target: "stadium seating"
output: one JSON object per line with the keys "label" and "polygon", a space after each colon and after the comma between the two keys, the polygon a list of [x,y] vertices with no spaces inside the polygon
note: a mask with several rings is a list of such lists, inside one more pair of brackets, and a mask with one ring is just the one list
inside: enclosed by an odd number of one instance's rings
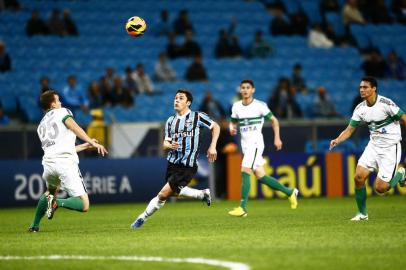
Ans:
{"label": "stadium seating", "polygon": [[[151,74],[159,53],[165,50],[167,38],[153,36],[154,23],[162,9],[168,9],[172,21],[183,8],[188,10],[196,32],[195,37],[203,49],[203,62],[208,72],[210,82],[202,83],[188,83],[183,80],[184,73],[191,60],[187,59],[177,59],[169,62],[177,72],[179,80],[174,83],[156,83],[156,89],[164,93],[162,95],[150,96],[139,95],[135,99],[136,107],[131,109],[115,108],[105,108],[109,115],[113,115],[108,120],[120,122],[135,121],[163,121],[172,110],[172,97],[174,90],[180,87],[190,88],[195,95],[194,108],[199,106],[205,90],[211,90],[225,108],[229,108],[240,80],[246,78],[251,78],[256,82],[258,97],[267,101],[280,76],[291,76],[293,64],[300,63],[303,67],[303,73],[310,90],[324,84],[342,116],[349,116],[351,112],[349,107],[358,87],[359,78],[364,74],[360,68],[362,57],[356,48],[348,47],[325,49],[308,48],[307,37],[289,36],[275,37],[269,34],[268,28],[272,17],[259,1],[195,0],[183,1],[179,0],[169,1],[98,1],[94,0],[80,1],[63,0],[46,2],[41,1],[21,0],[24,9],[19,12],[3,11],[0,20],[0,39],[5,41],[13,62],[13,71],[0,75],[0,88],[5,94],[1,98],[7,112],[14,113],[20,109],[28,121],[34,122],[38,121],[38,110],[28,106],[35,106],[39,93],[39,78],[44,75],[49,76],[52,87],[61,90],[70,74],[76,75],[80,84],[85,88],[93,80],[98,80],[108,66],[114,67],[118,75],[123,75],[125,67],[143,63],[147,73]],[[236,33],[239,37],[242,48],[247,48],[257,30],[262,30],[266,38],[274,48],[275,54],[268,59],[214,59],[214,50],[219,30],[227,28],[233,17],[237,19]],[[393,48],[406,60],[406,27],[395,24],[393,25],[356,25],[349,27],[360,50],[377,46],[385,56]],[[54,8],[69,8],[80,33],[78,37],[35,36],[29,39],[25,34],[25,24],[34,9],[38,9],[43,18],[47,18]],[[283,0],[288,13],[292,14],[302,9],[313,23],[322,22],[318,1],[308,0]],[[149,28],[144,36],[134,39],[125,34],[124,23],[128,18],[137,14],[146,19]],[[383,93],[387,93],[402,106],[406,105],[397,89],[404,89],[406,85],[404,81],[381,81],[380,88]],[[340,13],[326,13],[326,20],[332,24],[336,33],[341,36],[345,33]],[[310,108],[315,96],[311,94],[307,96],[298,95],[300,105],[305,112],[307,118],[312,116]],[[76,116],[84,126],[89,122],[89,115],[78,112]],[[183,42],[183,37],[178,37],[179,42]]]}

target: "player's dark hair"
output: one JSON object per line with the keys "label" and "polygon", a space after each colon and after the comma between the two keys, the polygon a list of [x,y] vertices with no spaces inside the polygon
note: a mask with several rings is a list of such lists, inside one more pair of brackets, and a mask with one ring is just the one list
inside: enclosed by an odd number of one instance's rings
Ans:
{"label": "player's dark hair", "polygon": [[41,108],[45,111],[49,110],[51,106],[51,105],[55,100],[55,96],[58,95],[57,92],[56,92],[52,90],[48,90],[41,94],[40,98],[40,102]]}
{"label": "player's dark hair", "polygon": [[190,101],[191,105],[193,101],[193,97],[191,92],[187,90],[183,89],[178,89],[176,93],[176,94],[181,93],[185,94],[187,98],[187,101]]}
{"label": "player's dark hair", "polygon": [[365,81],[370,83],[371,87],[373,87],[377,88],[378,86],[377,80],[374,77],[370,76],[366,76],[362,78],[361,81]]}
{"label": "player's dark hair", "polygon": [[254,83],[252,80],[246,79],[244,80],[242,80],[240,84],[240,86],[245,83],[251,84],[250,85],[254,88],[255,88]]}

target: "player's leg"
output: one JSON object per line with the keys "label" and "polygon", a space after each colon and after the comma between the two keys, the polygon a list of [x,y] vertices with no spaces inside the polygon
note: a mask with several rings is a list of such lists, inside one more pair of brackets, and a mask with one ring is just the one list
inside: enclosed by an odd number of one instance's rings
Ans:
{"label": "player's leg", "polygon": [[210,191],[207,187],[207,189],[200,190],[188,187],[188,185],[194,177],[197,171],[197,167],[179,167],[172,176],[168,178],[168,182],[174,192],[175,193],[181,196],[198,199],[204,201],[209,207],[211,204],[211,196]]}
{"label": "player's leg", "polygon": [[351,219],[351,220],[355,221],[368,220],[368,216],[367,212],[366,203],[367,195],[365,183],[370,174],[371,174],[371,170],[368,169],[360,165],[358,165],[356,169],[354,180],[355,182],[355,197],[358,209],[358,212],[356,216]]}
{"label": "player's leg", "polygon": [[49,220],[52,218],[56,210],[60,207],[71,210],[82,212],[88,212],[90,204],[86,188],[79,167],[75,164],[61,164],[58,168],[60,175],[61,187],[68,193],[69,197],[65,199],[56,198],[55,202],[47,212]]}
{"label": "player's leg", "polygon": [[169,184],[170,183],[166,183],[157,196],[152,199],[147,206],[143,213],[140,214],[131,225],[131,228],[136,229],[142,226],[146,219],[149,217],[158,210],[163,207],[166,201],[173,193],[172,189]]}
{"label": "player's leg", "polygon": [[266,185],[272,189],[280,191],[287,195],[292,209],[296,209],[297,207],[297,199],[298,191],[296,188],[292,189],[287,187],[283,185],[278,181],[274,178],[270,176],[267,176],[265,172],[264,167],[261,165],[255,169],[255,174],[257,178],[260,183]]}
{"label": "player's leg", "polygon": [[48,198],[49,194],[55,194],[58,189],[60,183],[58,177],[55,173],[55,172],[51,166],[44,165],[43,179],[46,181],[47,189],[47,191],[43,194],[41,196],[38,201],[33,220],[29,228],[29,232],[37,232],[39,229],[40,222],[47,210],[48,204]]}
{"label": "player's leg", "polygon": [[405,174],[405,170],[403,167],[399,167],[401,156],[401,147],[400,143],[386,148],[378,149],[379,153],[379,157],[378,164],[379,170],[377,178],[375,182],[375,189],[378,193],[382,194],[390,190],[390,188],[394,188],[399,182],[400,185],[404,184]]}
{"label": "player's leg", "polygon": [[241,191],[241,197],[240,206],[228,212],[231,216],[244,217],[248,216],[247,215],[247,206],[249,197],[250,187],[250,175],[252,172],[251,168],[247,167],[244,166],[244,158],[243,161],[243,165],[241,169],[241,176],[242,180]]}

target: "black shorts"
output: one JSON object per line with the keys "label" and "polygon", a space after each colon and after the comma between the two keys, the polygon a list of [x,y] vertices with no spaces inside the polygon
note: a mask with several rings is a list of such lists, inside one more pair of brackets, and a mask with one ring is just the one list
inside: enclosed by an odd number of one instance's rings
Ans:
{"label": "black shorts", "polygon": [[197,166],[193,167],[190,167],[178,164],[174,164],[169,162],[168,163],[166,174],[166,180],[169,184],[171,188],[175,193],[179,194],[181,189],[189,184],[190,182],[194,177],[197,171]]}

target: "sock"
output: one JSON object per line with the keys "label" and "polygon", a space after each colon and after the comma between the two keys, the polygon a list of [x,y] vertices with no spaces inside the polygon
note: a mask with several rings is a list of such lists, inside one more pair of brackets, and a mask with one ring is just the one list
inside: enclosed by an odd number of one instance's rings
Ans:
{"label": "sock", "polygon": [[83,212],[84,206],[83,201],[78,197],[70,197],[66,199],[56,199],[56,200],[58,207],[62,207],[70,210],[74,210],[78,211]]}
{"label": "sock", "polygon": [[192,188],[186,186],[181,189],[179,195],[186,196],[186,197],[190,197],[198,199],[203,199],[204,195],[202,191],[203,190],[199,190]]}
{"label": "sock", "polygon": [[47,198],[44,193],[43,195],[42,193],[41,197],[40,197],[36,208],[34,217],[31,227],[34,227],[39,228],[39,224],[46,211],[47,207]]}
{"label": "sock", "polygon": [[158,195],[151,200],[145,210],[139,217],[145,219],[152,215],[152,214],[158,210],[162,207],[163,207],[166,201],[163,201],[158,198]]}
{"label": "sock", "polygon": [[278,182],[275,178],[266,175],[259,179],[259,183],[264,184],[273,189],[280,191],[284,193],[288,196],[291,196],[293,192],[293,189],[291,189],[285,186]]}
{"label": "sock", "polygon": [[366,192],[366,188],[365,186],[360,188],[355,188],[355,197],[359,212],[365,215],[367,214],[366,203],[366,196],[367,196]]}
{"label": "sock", "polygon": [[241,172],[242,180],[241,196],[241,200],[240,207],[246,210],[249,196],[250,186],[250,174],[249,174],[245,172]]}
{"label": "sock", "polygon": [[401,179],[402,181],[403,175],[403,174],[399,172],[396,172],[395,176],[391,179],[389,183],[392,189],[393,188],[394,188]]}

